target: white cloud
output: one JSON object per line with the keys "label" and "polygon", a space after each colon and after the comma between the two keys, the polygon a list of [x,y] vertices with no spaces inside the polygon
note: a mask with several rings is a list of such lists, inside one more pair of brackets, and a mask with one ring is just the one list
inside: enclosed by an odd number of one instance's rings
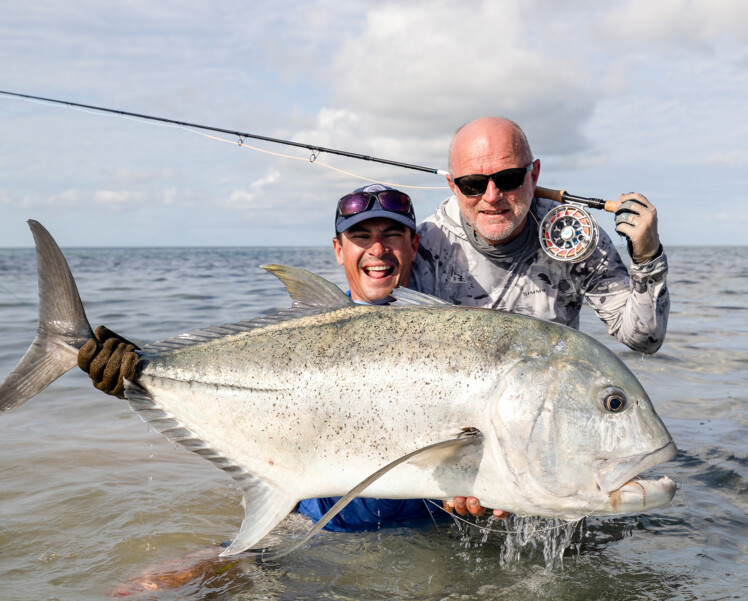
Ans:
{"label": "white cloud", "polygon": [[732,223],[739,222],[748,222],[748,215],[733,213],[722,212],[706,215],[705,217],[707,221],[726,222]]}
{"label": "white cloud", "polygon": [[119,190],[99,190],[94,193],[94,202],[106,205],[119,206],[127,204],[143,202],[145,200],[144,195],[142,192],[133,191],[123,189]]}
{"label": "white cloud", "polygon": [[748,165],[748,150],[744,151],[734,151],[710,154],[707,158],[707,163],[719,165]]}
{"label": "white cloud", "polygon": [[79,190],[72,189],[68,189],[51,196],[48,202],[50,205],[58,207],[69,207],[67,208],[80,207],[83,203],[83,196]]}
{"label": "white cloud", "polygon": [[115,170],[109,178],[114,185],[125,187],[129,187],[136,186],[141,187],[155,182],[159,184],[166,182],[175,180],[178,174],[175,169],[166,168],[150,170],[136,170],[132,168],[126,168],[122,167]]}
{"label": "white cloud", "polygon": [[581,56],[569,56],[535,42],[534,22],[523,15],[520,1],[486,2],[383,2],[371,5],[360,30],[345,31],[329,72],[330,100],[319,110],[314,128],[300,133],[297,138],[321,140],[320,144],[334,142],[338,148],[368,148],[372,154],[443,168],[449,140],[455,129],[470,119],[484,114],[503,115],[517,120],[526,130],[534,147],[544,152],[572,153],[590,147],[583,130],[593,111],[595,100],[588,90],[590,75]]}
{"label": "white cloud", "polygon": [[[543,165],[542,177],[590,194],[659,187],[680,209],[699,180],[692,166],[705,162],[723,166],[726,190],[745,190],[743,166],[748,162],[748,53],[745,49],[748,3],[731,0],[482,0],[298,0],[291,11],[281,3],[179,0],[107,2],[75,0],[75,11],[54,0],[23,4],[0,0],[0,64],[5,66],[3,88],[218,126],[436,168],[445,168],[448,142],[456,127],[481,114],[505,115],[521,123]],[[363,182],[353,176],[308,164],[309,151],[256,142],[258,146],[302,158],[295,161],[216,144],[180,130],[43,105],[10,101],[0,103],[0,162],[3,166],[0,236],[4,243],[16,234],[5,223],[26,218],[26,207],[49,209],[66,206],[94,220],[93,202],[117,212],[123,231],[154,232],[131,227],[137,219],[168,231],[177,221],[151,216],[173,214],[188,222],[211,221],[211,229],[199,230],[202,244],[225,227],[256,228],[257,234],[240,240],[268,237],[269,228],[293,227],[329,239],[334,200]],[[316,161],[398,185],[444,186],[444,178],[323,154]],[[420,218],[446,191],[413,190]],[[694,238],[682,221],[677,232],[687,240]],[[667,201],[661,201],[663,222],[666,228]],[[214,243],[227,242],[219,233]]]}
{"label": "white cloud", "polygon": [[726,35],[742,41],[748,39],[748,4],[742,0],[661,0],[629,0],[612,7],[602,15],[599,24],[603,35],[624,44],[646,44],[648,48],[660,47],[687,48],[710,51]]}
{"label": "white cloud", "polygon": [[279,209],[277,195],[264,193],[266,188],[280,179],[280,172],[275,169],[271,169],[265,176],[251,184],[249,189],[237,189],[232,191],[227,198],[218,200],[221,206],[239,209],[263,210],[266,209]]}

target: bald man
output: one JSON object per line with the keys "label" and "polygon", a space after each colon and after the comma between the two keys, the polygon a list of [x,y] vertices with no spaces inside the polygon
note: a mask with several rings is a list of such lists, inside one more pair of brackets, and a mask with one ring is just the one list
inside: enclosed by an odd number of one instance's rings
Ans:
{"label": "bald man", "polygon": [[539,242],[538,225],[549,210],[558,204],[534,196],[540,170],[540,160],[534,158],[526,137],[518,125],[506,119],[483,116],[463,126],[455,133],[450,147],[448,183],[453,193],[432,215],[419,225],[420,247],[412,268],[411,287],[460,305],[490,308],[528,315],[577,328],[582,303],[585,299],[608,328],[609,333],[634,350],[653,354],[663,344],[669,311],[669,295],[666,284],[667,261],[658,237],[656,210],[644,196],[636,193],[622,194],[616,217],[616,231],[627,238],[631,264],[627,270],[608,235],[601,229],[597,249],[581,263],[561,262],[545,254]]}

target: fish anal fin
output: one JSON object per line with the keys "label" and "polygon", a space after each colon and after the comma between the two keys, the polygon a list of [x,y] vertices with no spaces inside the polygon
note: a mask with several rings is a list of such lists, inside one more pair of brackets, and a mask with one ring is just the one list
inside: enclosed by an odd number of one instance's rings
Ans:
{"label": "fish anal fin", "polygon": [[220,554],[222,557],[234,555],[242,552],[257,544],[294,509],[300,499],[290,497],[287,493],[278,490],[256,478],[252,478],[251,482],[246,485],[243,490],[243,502],[245,509],[245,516],[239,532],[227,549]]}

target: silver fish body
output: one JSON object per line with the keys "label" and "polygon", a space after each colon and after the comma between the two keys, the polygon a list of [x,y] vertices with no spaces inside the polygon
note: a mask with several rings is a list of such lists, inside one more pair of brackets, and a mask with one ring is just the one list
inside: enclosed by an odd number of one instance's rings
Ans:
{"label": "silver fish body", "polygon": [[[409,294],[411,305],[382,307],[353,305],[333,284],[303,270],[280,266],[266,267],[285,283],[295,302],[291,310],[270,317],[192,332],[143,348],[137,376],[125,391],[133,409],[156,430],[209,460],[235,478],[244,492],[246,514],[242,529],[225,554],[237,553],[256,545],[301,499],[343,495],[372,473],[401,456],[443,441],[456,440],[467,429],[481,432],[481,441],[416,456],[373,481],[361,494],[381,498],[445,498],[473,495],[485,505],[521,514],[577,519],[587,514],[617,514],[649,510],[670,501],[676,489],[671,479],[639,480],[639,473],[673,457],[677,449],[637,379],[608,348],[576,330],[528,317],[494,311],[446,305],[425,295]],[[74,353],[88,336],[78,317],[53,335]],[[28,391],[0,384],[0,412],[21,403]],[[25,358],[7,381],[18,382],[36,362]],[[42,264],[60,265],[40,255],[40,282],[56,278],[42,276]],[[46,230],[32,227],[39,247]],[[32,345],[29,354],[44,355]]]}

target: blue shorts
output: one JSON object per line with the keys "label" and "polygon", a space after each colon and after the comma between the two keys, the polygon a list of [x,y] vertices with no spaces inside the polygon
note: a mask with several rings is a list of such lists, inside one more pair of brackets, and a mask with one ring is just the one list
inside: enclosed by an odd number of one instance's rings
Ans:
{"label": "blue shorts", "polygon": [[[324,526],[325,530],[336,532],[350,532],[370,530],[376,530],[383,527],[400,526],[424,520],[432,520],[442,513],[437,509],[433,516],[429,501],[421,499],[411,499],[397,500],[356,497],[346,507]],[[298,512],[311,518],[316,524],[330,508],[338,501],[340,497],[309,499],[301,501],[298,506]]]}

